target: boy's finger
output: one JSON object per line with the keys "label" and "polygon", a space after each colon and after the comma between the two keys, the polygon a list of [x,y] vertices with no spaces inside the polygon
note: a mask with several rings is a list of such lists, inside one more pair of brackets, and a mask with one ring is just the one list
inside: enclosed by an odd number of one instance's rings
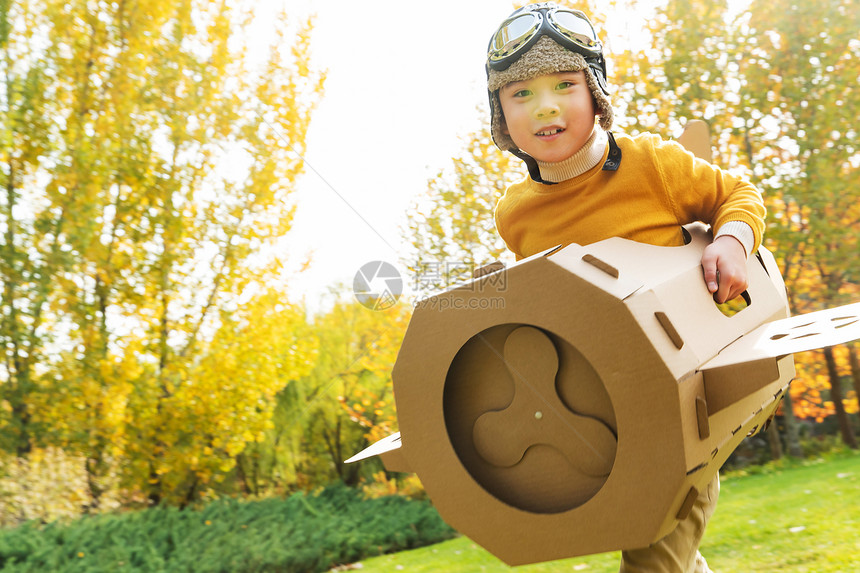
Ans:
{"label": "boy's finger", "polygon": [[713,263],[703,261],[703,267],[705,283],[710,293],[715,293],[719,289],[720,275],[715,262]]}
{"label": "boy's finger", "polygon": [[748,286],[745,282],[739,282],[735,280],[724,280],[720,285],[720,289],[714,296],[715,301],[720,304],[724,302],[729,301],[741,296]]}
{"label": "boy's finger", "polygon": [[727,281],[723,284],[721,284],[719,289],[714,295],[715,302],[721,304],[735,297],[732,293],[732,287]]}

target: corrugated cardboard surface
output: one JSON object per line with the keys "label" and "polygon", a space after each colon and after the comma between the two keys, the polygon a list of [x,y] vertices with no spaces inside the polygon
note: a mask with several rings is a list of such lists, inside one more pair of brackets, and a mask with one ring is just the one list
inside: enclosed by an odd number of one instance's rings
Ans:
{"label": "corrugated cardboard surface", "polygon": [[[762,324],[787,316],[784,286],[771,256],[766,251],[749,261],[748,307],[731,317],[719,312],[703,284],[700,265],[701,251],[710,239],[695,227],[690,246],[674,248],[651,247],[616,238],[586,247],[575,245],[549,251],[426,300],[416,308],[392,375],[403,446],[394,438],[380,446],[388,469],[415,470],[444,520],[511,565],[645,546],[669,533],[741,440],[767,423],[794,374],[792,356],[764,356],[742,340]],[[852,335],[853,322],[840,315],[840,335]],[[712,358],[714,368],[702,368]]]}

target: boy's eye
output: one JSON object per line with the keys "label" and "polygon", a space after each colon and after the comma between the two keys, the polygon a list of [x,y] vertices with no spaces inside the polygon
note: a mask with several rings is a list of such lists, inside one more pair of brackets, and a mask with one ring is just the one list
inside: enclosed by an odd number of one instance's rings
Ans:
{"label": "boy's eye", "polygon": [[575,82],[571,81],[563,81],[558,84],[557,89],[564,90],[562,89],[567,89],[576,85]]}
{"label": "boy's eye", "polygon": [[513,97],[526,97],[530,95],[531,95],[531,91],[527,89],[523,89],[516,91],[513,95]]}

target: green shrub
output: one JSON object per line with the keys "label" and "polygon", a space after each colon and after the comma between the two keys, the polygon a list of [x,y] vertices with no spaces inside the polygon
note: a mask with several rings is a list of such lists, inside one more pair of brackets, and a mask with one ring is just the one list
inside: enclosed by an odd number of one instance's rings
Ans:
{"label": "green shrub", "polygon": [[15,529],[0,531],[0,572],[144,572],[166,571],[212,573],[291,572],[326,571],[337,564],[357,561],[366,557],[423,546],[453,537],[455,532],[444,523],[428,502],[395,497],[364,499],[360,493],[344,486],[333,486],[315,495],[296,494],[287,499],[274,499],[252,502],[225,500],[214,502],[199,511],[162,507],[132,513],[86,517],[69,524],[54,523],[42,525],[31,522]]}

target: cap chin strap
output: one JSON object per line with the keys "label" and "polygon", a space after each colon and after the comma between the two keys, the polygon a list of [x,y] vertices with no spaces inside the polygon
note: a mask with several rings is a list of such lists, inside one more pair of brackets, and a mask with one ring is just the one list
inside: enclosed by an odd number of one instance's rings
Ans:
{"label": "cap chin strap", "polygon": [[539,167],[535,159],[529,155],[517,148],[509,150],[509,151],[524,162],[528,169],[531,179],[539,183],[550,184],[555,184],[552,182],[544,181],[541,176]]}
{"label": "cap chin strap", "polygon": [[[609,153],[607,158],[603,165],[602,170],[613,172],[619,169],[622,158],[622,152],[611,132],[607,132],[609,149]],[[517,148],[509,151],[514,155],[523,161],[527,166],[531,179],[536,182],[549,185],[558,183],[556,182],[546,181],[542,178],[538,164],[534,158]]]}
{"label": "cap chin strap", "polygon": [[604,163],[602,170],[616,172],[620,166],[622,158],[622,151],[615,140],[614,136],[611,132],[607,132],[609,147],[609,151],[607,159]]}

